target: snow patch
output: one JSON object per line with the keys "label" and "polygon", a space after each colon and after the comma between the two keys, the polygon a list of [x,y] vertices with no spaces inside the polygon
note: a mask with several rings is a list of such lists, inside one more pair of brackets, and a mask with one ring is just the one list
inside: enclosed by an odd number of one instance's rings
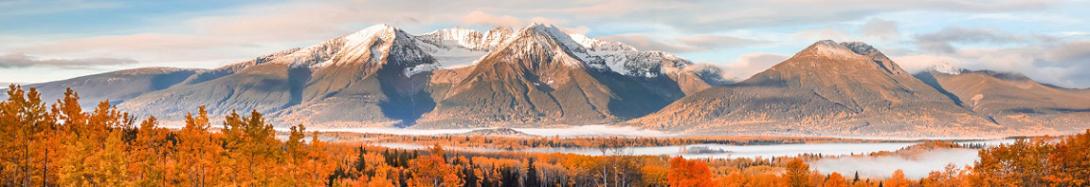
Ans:
{"label": "snow patch", "polygon": [[425,34],[436,38],[443,41],[453,42],[459,46],[472,49],[481,49],[481,38],[483,34],[475,30],[462,28],[448,28],[435,31]]}
{"label": "snow patch", "polygon": [[595,39],[594,39],[582,34],[572,34],[571,33],[570,38],[583,47],[588,49],[592,48],[602,41]]}
{"label": "snow patch", "polygon": [[830,40],[822,40],[812,45],[811,49],[815,55],[830,57],[839,57],[841,56],[846,57],[850,57],[861,56],[861,54],[857,53],[851,49],[843,45],[839,44],[834,41]]}
{"label": "snow patch", "polygon": [[434,71],[433,70],[439,69],[439,65],[437,64],[420,64],[415,66],[407,68],[403,71],[405,77],[410,78],[415,75],[421,73]]}
{"label": "snow patch", "polygon": [[952,64],[943,62],[944,63],[935,64],[928,68],[937,72],[953,75],[957,75],[961,73],[962,69],[953,65]]}
{"label": "snow patch", "polygon": [[357,45],[369,43],[377,36],[387,39],[393,38],[394,31],[395,33],[397,29],[389,25],[383,24],[378,24],[366,28],[354,33],[345,36],[344,38],[347,42],[346,45]]}

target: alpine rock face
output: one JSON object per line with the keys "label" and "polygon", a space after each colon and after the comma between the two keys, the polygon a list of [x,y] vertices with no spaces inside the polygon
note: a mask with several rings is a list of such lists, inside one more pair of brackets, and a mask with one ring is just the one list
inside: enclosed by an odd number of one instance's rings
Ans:
{"label": "alpine rock face", "polygon": [[730,87],[713,88],[682,99],[655,113],[632,122],[651,128],[727,133],[811,134],[832,135],[886,135],[935,136],[956,135],[966,132],[990,132],[1007,130],[1003,126],[990,122],[968,110],[962,108],[941,93],[902,69],[883,54],[867,44],[859,43],[838,43],[826,40],[815,43],[787,60]]}

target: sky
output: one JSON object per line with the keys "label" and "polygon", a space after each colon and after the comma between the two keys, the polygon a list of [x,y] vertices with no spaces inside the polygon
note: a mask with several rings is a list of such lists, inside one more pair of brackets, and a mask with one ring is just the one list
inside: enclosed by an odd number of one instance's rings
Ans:
{"label": "sky", "polygon": [[626,43],[641,49],[671,52],[695,62],[717,65],[728,79],[744,79],[781,61],[818,40],[859,41],[873,45],[909,71],[921,71],[937,67],[1022,73],[1038,81],[1067,87],[1086,88],[1090,86],[1090,0],[823,0],[782,0],[664,1],[650,0],[520,1],[416,1],[396,0],[262,1],[240,0],[136,1],[26,0],[0,0],[0,82],[35,83],[138,67],[212,68],[295,47],[305,47],[377,24],[390,24],[417,35],[443,28],[456,27],[484,30],[496,26],[519,28],[534,23],[553,24],[570,33]]}

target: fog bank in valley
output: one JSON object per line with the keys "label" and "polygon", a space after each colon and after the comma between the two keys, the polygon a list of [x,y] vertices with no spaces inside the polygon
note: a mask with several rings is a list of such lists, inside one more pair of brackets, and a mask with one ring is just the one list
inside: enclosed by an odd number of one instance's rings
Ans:
{"label": "fog bank in valley", "polygon": [[959,149],[943,149],[933,150],[922,153],[910,155],[894,155],[870,157],[852,157],[830,158],[823,159],[816,161],[810,163],[812,169],[818,170],[824,174],[828,174],[832,172],[838,172],[845,176],[852,177],[857,171],[861,177],[870,178],[884,178],[888,177],[895,171],[899,169],[903,170],[907,178],[919,178],[926,177],[931,171],[940,171],[950,164],[954,164],[960,169],[972,164],[979,159],[977,155],[977,150],[973,149]]}

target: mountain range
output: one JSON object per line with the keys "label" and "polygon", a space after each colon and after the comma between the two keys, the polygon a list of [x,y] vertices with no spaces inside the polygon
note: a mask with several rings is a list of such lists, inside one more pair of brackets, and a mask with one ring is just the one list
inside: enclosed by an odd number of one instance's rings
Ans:
{"label": "mountain range", "polygon": [[551,127],[592,124],[617,124],[695,134],[772,134],[858,136],[931,136],[1022,135],[1075,132],[1090,126],[1090,91],[1046,85],[1017,74],[986,71],[923,72],[912,75],[878,50],[866,43],[819,41],[772,68],[736,83],[723,79],[716,68],[698,64],[665,52],[638,49],[629,45],[562,32],[553,25],[535,24],[519,29],[497,27],[485,32],[455,28],[414,35],[388,25],[377,25],[311,46],[286,50],[214,69],[147,68],[118,71],[26,86],[43,90],[45,98],[58,98],[68,86],[80,93],[85,106],[107,98],[120,109],[142,116],[153,115],[167,121],[177,120],[204,104],[212,116],[223,116],[232,110],[264,112],[277,125],[303,124],[319,127],[400,127],[425,128],[508,127]]}

